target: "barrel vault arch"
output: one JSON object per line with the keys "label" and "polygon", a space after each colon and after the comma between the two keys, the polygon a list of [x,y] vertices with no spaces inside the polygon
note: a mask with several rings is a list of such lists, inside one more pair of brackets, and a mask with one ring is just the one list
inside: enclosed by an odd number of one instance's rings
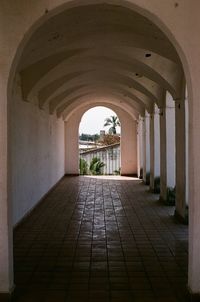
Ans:
{"label": "barrel vault arch", "polygon": [[[169,46],[169,54],[166,53],[159,43],[151,44],[152,40],[148,40],[151,46],[146,53],[153,52],[159,63],[159,56],[170,61],[171,66],[178,66],[178,79],[171,80],[167,74],[162,74],[163,65],[159,67],[151,62],[144,64],[144,58],[136,60],[132,67],[133,87],[138,93],[130,92],[129,85],[120,87],[121,82],[119,79],[125,78],[131,72],[128,59],[122,65],[120,61],[112,60],[109,53],[106,60],[98,53],[94,53],[105,62],[110,60],[110,67],[115,65],[120,75],[115,82],[116,76],[110,75],[107,88],[113,97],[123,98],[126,108],[132,105],[133,112],[136,108],[137,116],[139,108],[142,112],[150,95],[153,91],[150,87],[152,79],[159,92],[157,96],[161,97],[163,89],[170,88],[174,98],[181,101],[182,95],[181,85],[183,81],[181,73],[184,69],[187,84],[189,101],[189,119],[190,123],[189,134],[189,143],[191,147],[189,155],[190,159],[189,173],[191,206],[190,211],[190,245],[189,286],[193,292],[200,292],[200,286],[197,279],[198,272],[195,268],[196,255],[200,248],[200,244],[194,241],[193,235],[199,232],[198,219],[194,214],[199,209],[198,202],[198,186],[199,180],[197,163],[200,162],[200,153],[196,152],[199,147],[198,137],[199,121],[198,115],[200,110],[199,102],[200,94],[198,87],[199,72],[195,66],[198,58],[198,50],[199,45],[198,34],[191,29],[192,24],[188,24],[188,30],[183,34],[182,24],[184,15],[195,17],[197,9],[194,3],[189,7],[188,1],[184,1],[179,5],[169,2],[166,6],[159,5],[159,1],[148,3],[144,0],[116,1],[104,1],[108,5],[115,5],[136,13],[159,29],[158,34],[158,41],[161,33],[168,39],[161,41]],[[30,1],[29,6],[22,4],[20,14],[16,6],[11,9],[6,4],[2,12],[6,17],[2,17],[3,25],[7,25],[6,16],[9,22],[14,23],[15,31],[10,31],[10,27],[3,26],[4,30],[1,42],[7,46],[1,50],[2,59],[6,59],[1,71],[1,87],[3,104],[1,112],[2,116],[0,124],[0,145],[2,146],[0,162],[2,169],[0,180],[2,192],[2,212],[6,212],[8,221],[4,221],[1,229],[4,235],[0,234],[0,238],[6,242],[7,250],[6,255],[0,256],[0,261],[3,265],[5,280],[0,288],[4,292],[10,292],[13,284],[12,255],[12,226],[11,209],[8,190],[12,184],[9,176],[13,173],[10,159],[11,137],[10,139],[12,117],[10,113],[15,93],[13,87],[26,85],[22,90],[23,101],[39,106],[38,97],[49,82],[51,72],[55,69],[55,76],[66,64],[66,54],[74,67],[74,61],[84,55],[84,52],[95,61],[93,53],[72,43],[72,49],[60,52],[58,56],[53,52],[48,54],[48,58],[32,55],[30,63],[27,59],[36,42],[41,44],[42,38],[39,34],[40,29],[44,30],[46,25],[54,18],[65,11],[79,9],[83,1],[47,1],[43,0],[35,6],[34,1]],[[55,96],[65,91],[69,80],[68,73],[63,72],[61,77],[65,78],[64,85],[60,86],[58,76],[54,77],[55,91]],[[102,77],[95,78],[93,90],[87,88],[73,96],[74,101],[80,100],[80,95],[86,93],[92,97],[96,87],[101,87]],[[35,72],[34,68],[39,62],[41,66],[40,80],[29,78],[31,72]],[[193,49],[187,42],[192,33],[198,49]],[[89,72],[92,80],[94,73],[90,68],[86,70],[83,63],[81,72]],[[75,85],[88,85],[87,80],[80,84],[74,80],[75,86],[77,90],[82,88]],[[144,50],[146,45],[142,39],[140,45],[133,45]],[[77,70],[72,68],[69,72],[75,79]],[[84,5],[92,6],[94,1],[84,1]],[[51,32],[51,39],[57,41],[57,35]],[[66,106],[60,113],[69,114]],[[22,12],[25,17],[23,22],[19,22]],[[49,101],[43,110],[49,111]],[[96,1],[96,5],[101,5],[102,1]],[[135,101],[131,104],[131,100],[135,95]],[[159,98],[161,108],[163,102]],[[140,106],[135,108],[136,102]],[[149,112],[153,109],[149,107]],[[12,38],[15,33],[15,39]],[[136,83],[140,84],[140,88]]]}

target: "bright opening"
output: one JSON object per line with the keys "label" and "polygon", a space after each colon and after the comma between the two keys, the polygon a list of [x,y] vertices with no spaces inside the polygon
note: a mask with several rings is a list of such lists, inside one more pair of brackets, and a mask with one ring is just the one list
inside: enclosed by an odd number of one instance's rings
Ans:
{"label": "bright opening", "polygon": [[102,106],[98,106],[88,110],[82,117],[79,127],[79,171],[81,175],[120,175],[121,165],[120,138],[121,134],[121,125],[118,117],[116,113],[110,109]]}

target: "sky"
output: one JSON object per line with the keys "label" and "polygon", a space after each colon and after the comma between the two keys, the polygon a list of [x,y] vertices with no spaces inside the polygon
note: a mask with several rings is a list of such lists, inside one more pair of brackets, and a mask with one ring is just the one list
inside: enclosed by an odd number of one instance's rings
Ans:
{"label": "sky", "polygon": [[[100,133],[100,130],[105,130],[107,133],[109,129],[109,125],[108,127],[104,127],[104,120],[112,115],[116,115],[116,113],[110,109],[105,107],[99,106],[97,107],[95,107],[87,111],[82,117],[79,128],[79,133],[82,134],[82,133],[91,134]],[[117,127],[117,133],[120,133],[120,127]]]}

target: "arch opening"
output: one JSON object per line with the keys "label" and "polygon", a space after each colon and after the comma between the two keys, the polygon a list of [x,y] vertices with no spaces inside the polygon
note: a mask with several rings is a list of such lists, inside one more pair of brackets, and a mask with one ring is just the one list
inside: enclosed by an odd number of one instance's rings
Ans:
{"label": "arch opening", "polygon": [[[80,105],[72,114],[68,116],[67,120],[65,122],[65,143],[66,141],[65,150],[65,173],[68,175],[79,175],[79,164],[78,159],[79,155],[78,144],[78,131],[81,118],[88,110],[97,106],[102,106],[110,109],[115,112],[118,117],[120,121],[121,126],[120,143],[120,153],[118,144],[114,147],[116,148],[115,152],[118,158],[118,164],[116,161],[116,169],[114,169],[114,164],[112,169],[111,163],[108,159],[109,169],[104,168],[103,172],[107,174],[118,173],[120,168],[120,175],[137,175],[137,159],[136,122],[130,114],[126,111],[120,107],[115,104],[110,104],[102,101],[97,103],[94,101],[87,104],[87,101],[84,106]],[[110,139],[115,140],[119,138],[114,136],[115,137],[106,136],[106,139],[109,143]],[[111,150],[108,152],[103,152],[103,157],[107,156]]]}
{"label": "arch opening", "polygon": [[116,113],[112,110],[108,108],[98,106],[100,107],[94,107],[86,111],[82,116],[79,126],[79,171],[80,175],[120,175],[121,167],[120,137],[121,129],[122,126]]}

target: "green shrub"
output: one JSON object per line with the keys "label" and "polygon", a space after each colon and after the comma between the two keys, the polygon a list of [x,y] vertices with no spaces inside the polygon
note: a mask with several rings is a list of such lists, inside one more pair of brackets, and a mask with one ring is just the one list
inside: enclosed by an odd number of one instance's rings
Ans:
{"label": "green shrub", "polygon": [[100,158],[94,157],[91,162],[90,164],[90,168],[89,168],[92,175],[102,175],[102,168],[106,165],[102,162],[101,162]]}
{"label": "green shrub", "polygon": [[79,165],[80,175],[87,175],[88,173],[88,165],[86,161],[87,160],[85,160],[81,158],[80,157]]}
{"label": "green shrub", "polygon": [[113,171],[114,175],[120,175],[121,171],[120,167],[118,170],[115,170]]}

